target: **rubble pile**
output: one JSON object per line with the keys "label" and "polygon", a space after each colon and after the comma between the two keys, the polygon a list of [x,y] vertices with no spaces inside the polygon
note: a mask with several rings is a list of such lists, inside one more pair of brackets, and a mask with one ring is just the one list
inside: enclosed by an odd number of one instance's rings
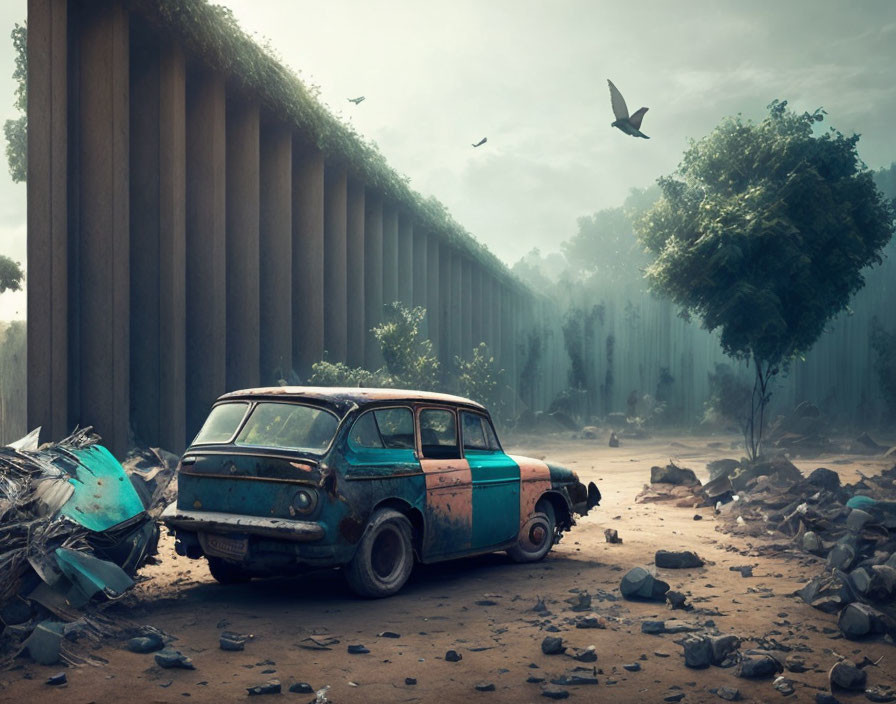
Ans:
{"label": "rubble pile", "polygon": [[[739,466],[720,476],[716,489],[731,495],[732,501],[717,506],[723,531],[751,535],[778,533],[790,537],[797,548],[825,560],[823,573],[811,580],[797,593],[805,602],[823,611],[838,615],[838,626],[846,638],[858,638],[875,634],[886,634],[896,638],[896,478],[896,466],[873,478],[864,476],[854,485],[841,485],[839,474],[826,468],[818,468],[805,477],[786,459],[777,458],[747,466]],[[710,504],[718,498],[717,494],[705,497]],[[702,488],[707,493],[711,482]]]}
{"label": "rubble pile", "polygon": [[101,445],[99,436],[89,428],[77,430],[60,442],[38,446],[39,428],[10,446],[0,447],[0,658],[26,652],[36,661],[46,665],[67,659],[62,642],[105,633],[109,625],[94,609],[98,602],[118,598],[132,586],[134,573],[154,555],[160,531],[155,520],[171,495],[171,484],[178,458],[158,450],[134,451],[123,466]]}

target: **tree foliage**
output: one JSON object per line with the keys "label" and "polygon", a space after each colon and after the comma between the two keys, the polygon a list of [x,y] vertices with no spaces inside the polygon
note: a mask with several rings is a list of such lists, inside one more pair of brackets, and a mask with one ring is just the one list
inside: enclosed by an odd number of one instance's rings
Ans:
{"label": "tree foliage", "polygon": [[7,143],[6,151],[11,178],[15,182],[25,182],[27,174],[27,23],[20,24],[16,23],[11,33],[14,48],[16,53],[14,70],[12,76],[16,82],[15,99],[15,107],[21,113],[20,117],[7,120],[4,125],[4,131]]}
{"label": "tree foliage", "polygon": [[833,129],[817,137],[812,127],[823,119],[823,112],[798,114],[788,109],[785,101],[770,104],[768,117],[758,123],[735,117],[726,119],[707,137],[689,146],[675,175],[658,179],[663,197],[637,224],[640,240],[655,259],[646,272],[651,289],[670,298],[687,313],[698,316],[708,330],[720,330],[722,349],[731,357],[751,360],[756,371],[755,408],[759,417],[755,434],[751,427],[751,457],[759,454],[768,383],[781,364],[808,351],[831,318],[846,308],[851,296],[864,285],[863,268],[881,262],[881,251],[893,234],[893,208],[875,187],[871,174],[857,156],[858,135],[847,137]]}
{"label": "tree foliage", "polygon": [[421,327],[426,315],[426,309],[422,307],[409,308],[397,301],[386,306],[386,320],[371,330],[380,345],[388,373],[406,387],[415,389],[428,390],[436,388],[439,378],[439,362],[433,351],[432,342],[422,336]]}
{"label": "tree foliage", "polygon": [[896,331],[891,332],[884,327],[877,318],[873,318],[871,326],[870,335],[870,344],[875,356],[874,361],[874,368],[878,379],[879,387],[891,419],[896,421]]}
{"label": "tree foliage", "polygon": [[460,357],[455,357],[455,361],[458,371],[457,384],[460,395],[480,403],[490,410],[491,414],[496,418],[502,418],[504,409],[502,401],[502,379],[505,371],[499,368],[486,343],[482,342],[473,349],[473,356],[468,361]]}
{"label": "tree foliage", "polygon": [[20,290],[24,279],[24,273],[19,263],[4,255],[0,255],[0,293],[4,293],[8,290],[12,291],[16,291]]}

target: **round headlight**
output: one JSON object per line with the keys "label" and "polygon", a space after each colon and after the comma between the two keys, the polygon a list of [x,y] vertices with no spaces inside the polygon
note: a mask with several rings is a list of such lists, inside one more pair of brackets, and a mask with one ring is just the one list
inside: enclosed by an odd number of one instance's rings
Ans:
{"label": "round headlight", "polygon": [[293,496],[292,507],[297,513],[310,513],[314,508],[316,501],[314,494],[306,490],[300,490]]}

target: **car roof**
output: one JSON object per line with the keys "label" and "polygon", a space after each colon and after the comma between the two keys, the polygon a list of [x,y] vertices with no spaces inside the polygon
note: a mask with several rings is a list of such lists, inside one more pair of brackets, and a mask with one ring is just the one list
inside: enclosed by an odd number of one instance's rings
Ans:
{"label": "car roof", "polygon": [[235,391],[223,395],[217,400],[271,398],[278,399],[284,398],[310,400],[340,406],[350,402],[362,406],[378,402],[391,401],[428,402],[442,404],[461,405],[480,410],[486,410],[481,404],[466,398],[443,393],[413,390],[384,388],[332,387],[290,386],[253,388]]}

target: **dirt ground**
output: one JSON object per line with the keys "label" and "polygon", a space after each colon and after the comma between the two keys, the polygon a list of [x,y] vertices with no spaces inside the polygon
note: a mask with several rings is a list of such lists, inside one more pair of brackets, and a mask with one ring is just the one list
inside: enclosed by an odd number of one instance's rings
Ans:
{"label": "dirt ground", "polygon": [[[811,558],[768,548],[774,541],[735,538],[717,531],[712,508],[690,509],[632,501],[649,477],[649,468],[674,458],[706,481],[706,461],[741,455],[734,437],[689,437],[624,441],[622,448],[607,448],[606,441],[530,438],[504,439],[512,453],[550,459],[576,470],[583,481],[596,480],[604,496],[602,505],[582,520],[540,564],[516,566],[502,553],[431,566],[418,566],[401,594],[383,601],[359,600],[350,594],[337,571],[324,571],[300,578],[261,580],[228,588],[214,583],[203,563],[174,555],[171,538],[163,540],[160,565],[144,569],[145,580],[128,598],[106,610],[109,616],[154,626],[177,638],[173,645],[194,660],[196,670],[160,670],[152,656],[127,652],[121,639],[109,639],[93,654],[107,663],[67,669],[68,684],[62,688],[44,685],[44,680],[61,669],[22,662],[0,675],[0,701],[78,704],[116,702],[223,702],[244,700],[247,688],[279,678],[284,693],[260,699],[310,702],[315,696],[288,692],[289,684],[308,681],[315,689],[329,685],[328,698],[334,703],[440,702],[541,702],[542,684],[526,682],[530,676],[551,679],[582,665],[566,655],[543,656],[540,646],[546,635],[561,636],[571,651],[595,645],[598,685],[568,686],[570,701],[662,702],[669,693],[684,692],[683,702],[721,702],[709,689],[722,686],[737,687],[745,701],[766,702],[785,698],[766,680],[737,679],[732,668],[686,669],[678,635],[642,635],[641,621],[677,618],[702,626],[711,620],[719,632],[745,638],[742,648],[755,647],[755,638],[770,638],[804,656],[809,669],[801,674],[787,673],[797,688],[790,701],[814,702],[816,692],[827,688],[827,672],[839,654],[859,660],[883,658],[878,667],[868,667],[868,685],[896,684],[896,648],[882,641],[853,642],[839,638],[834,617],[812,609],[791,594],[821,569]],[[695,611],[671,611],[663,604],[623,601],[618,590],[621,577],[631,566],[652,565],[656,549],[694,549],[707,563],[701,569],[657,570],[660,577],[689,596]],[[823,465],[839,472],[844,482],[856,481],[858,471],[872,475],[894,464],[892,459],[824,457],[794,461],[804,473]],[[593,612],[608,621],[606,629],[575,629],[569,599],[582,590],[593,595]],[[254,635],[241,653],[219,650],[219,634],[226,630]],[[308,650],[300,644],[310,636],[339,639],[330,650]],[[604,528],[617,528],[623,544],[605,543]],[[347,645],[365,644],[370,654],[347,655]],[[752,564],[754,576],[746,578],[728,568]],[[546,599],[549,615],[531,610],[539,597]],[[452,648],[462,655],[460,662],[446,662],[445,653]],[[860,694],[837,696],[843,701],[868,701]],[[479,683],[492,683],[495,691],[476,691]],[[399,638],[377,637],[383,630],[400,634]],[[641,665],[635,673],[622,668],[631,662]]]}

